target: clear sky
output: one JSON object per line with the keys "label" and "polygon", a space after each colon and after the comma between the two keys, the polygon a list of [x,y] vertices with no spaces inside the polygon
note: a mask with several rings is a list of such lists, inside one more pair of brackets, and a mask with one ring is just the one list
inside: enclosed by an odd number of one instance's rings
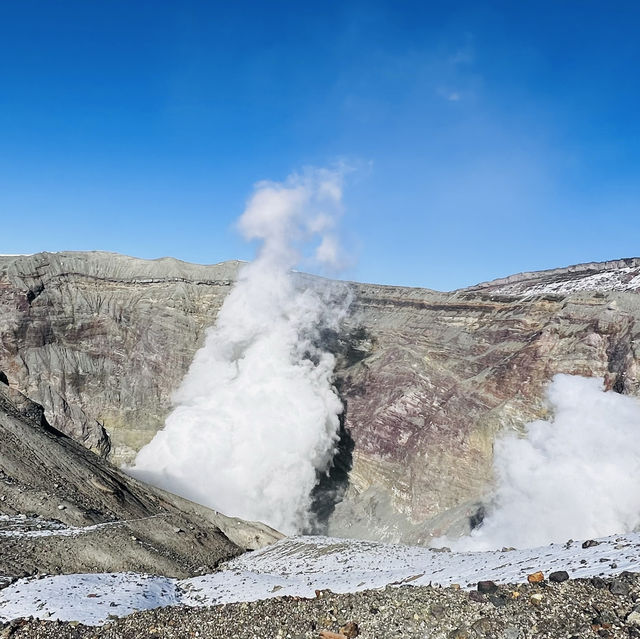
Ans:
{"label": "clear sky", "polygon": [[359,280],[450,289],[511,273],[640,254],[640,2],[579,0],[367,2],[251,2],[103,0],[0,1],[0,253],[100,249],[153,258],[167,255],[202,263],[251,257],[253,249],[240,241],[233,225],[257,180],[279,180],[306,166],[327,167],[342,161],[358,168],[348,176],[342,235],[355,265],[343,276]]}

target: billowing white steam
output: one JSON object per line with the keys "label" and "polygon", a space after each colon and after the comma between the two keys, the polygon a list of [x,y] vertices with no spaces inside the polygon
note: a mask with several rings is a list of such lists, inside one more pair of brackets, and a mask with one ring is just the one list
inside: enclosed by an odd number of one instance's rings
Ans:
{"label": "billowing white steam", "polygon": [[498,484],[493,507],[481,526],[468,537],[452,542],[443,538],[437,541],[458,550],[487,550],[506,546],[530,547],[569,540],[600,537],[633,530],[640,525],[640,403],[637,399],[612,392],[604,392],[602,379],[557,374],[549,387],[547,395],[555,416],[549,421],[538,420],[527,425],[525,439],[512,434],[499,439],[495,446],[494,466]]}
{"label": "billowing white steam", "polygon": [[289,178],[285,183],[259,183],[238,224],[245,238],[263,242],[256,260],[242,268],[237,282],[227,298],[174,399],[174,408],[163,429],[138,454],[131,474],[229,515],[265,522],[286,533],[298,532],[309,525],[311,494],[317,480],[317,473],[326,470],[334,453],[342,405],[332,385],[334,358],[318,346],[319,330],[337,327],[347,308],[343,297],[316,280],[292,274],[291,270],[302,258],[330,264],[336,261],[338,252],[332,230],[342,197],[340,174],[323,170]]}

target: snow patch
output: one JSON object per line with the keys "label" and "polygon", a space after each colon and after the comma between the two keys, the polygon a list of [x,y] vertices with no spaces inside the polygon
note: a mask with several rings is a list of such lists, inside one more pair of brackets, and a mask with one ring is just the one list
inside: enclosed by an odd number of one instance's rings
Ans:
{"label": "snow patch", "polygon": [[0,622],[31,615],[37,618],[67,621],[78,621],[88,625],[98,625],[107,621],[110,616],[123,616],[138,611],[178,604],[175,580],[161,577],[127,573],[61,575],[42,578],[22,579],[0,591]]}
{"label": "snow patch", "polygon": [[122,525],[125,522],[118,520],[119,521],[108,522],[82,527],[68,526],[56,520],[48,520],[20,515],[14,516],[0,515],[0,537],[13,537],[32,538],[56,536],[77,536],[90,533],[103,528]]}
{"label": "snow patch", "polygon": [[612,291],[630,292],[640,290],[640,267],[622,267],[618,269],[584,275],[575,273],[543,276],[533,282],[525,280],[491,288],[491,293],[500,294],[523,294],[529,296],[548,294],[567,294],[585,291],[601,291],[605,292]]}

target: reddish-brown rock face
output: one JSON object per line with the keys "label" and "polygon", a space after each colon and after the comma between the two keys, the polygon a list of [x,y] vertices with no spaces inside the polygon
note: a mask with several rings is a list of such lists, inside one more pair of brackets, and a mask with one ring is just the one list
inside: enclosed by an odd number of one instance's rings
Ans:
{"label": "reddish-brown rock face", "polygon": [[[605,377],[607,386],[621,392],[639,395],[638,363],[640,359],[640,260],[627,260],[520,276],[451,293],[358,284],[352,324],[365,327],[367,340],[361,346],[366,355],[361,361],[340,369],[347,408],[346,424],[356,444],[348,498],[339,506],[331,528],[337,534],[366,535],[374,527],[378,536],[418,541],[451,525],[452,520],[442,514],[451,509],[457,519],[474,513],[474,504],[490,489],[492,478],[492,444],[497,433],[506,428],[520,429],[526,422],[544,415],[543,389],[556,372]],[[389,509],[406,515],[406,521],[387,527]],[[427,526],[410,526],[437,517]]]}
{"label": "reddish-brown rock face", "polygon": [[[328,529],[335,534],[419,541],[466,519],[492,485],[492,444],[497,433],[506,428],[520,429],[528,421],[544,414],[543,391],[551,377],[558,372],[604,377],[609,389],[639,395],[640,259],[631,259],[515,276],[447,294],[423,289],[354,284],[353,310],[335,348],[339,352],[337,379],[346,407],[346,427],[354,442],[347,493],[330,520]],[[0,258],[0,367],[13,385],[44,405],[50,422],[101,453],[107,449],[102,426],[111,436],[111,457],[117,462],[128,460],[160,428],[169,409],[170,395],[182,378],[236,275],[237,263],[198,267],[173,260],[146,261],[103,253],[64,253]]]}

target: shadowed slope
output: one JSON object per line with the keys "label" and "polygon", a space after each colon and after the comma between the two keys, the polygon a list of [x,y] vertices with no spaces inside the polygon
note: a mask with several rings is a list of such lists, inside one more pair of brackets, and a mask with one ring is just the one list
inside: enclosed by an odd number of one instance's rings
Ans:
{"label": "shadowed slope", "polygon": [[260,547],[279,538],[279,534],[260,524],[252,524],[229,518],[134,480],[49,425],[44,417],[42,407],[0,382],[0,539],[0,575],[11,577],[33,572],[58,573],[132,570],[178,576],[192,575],[214,568],[220,561],[236,555],[248,548]]}

